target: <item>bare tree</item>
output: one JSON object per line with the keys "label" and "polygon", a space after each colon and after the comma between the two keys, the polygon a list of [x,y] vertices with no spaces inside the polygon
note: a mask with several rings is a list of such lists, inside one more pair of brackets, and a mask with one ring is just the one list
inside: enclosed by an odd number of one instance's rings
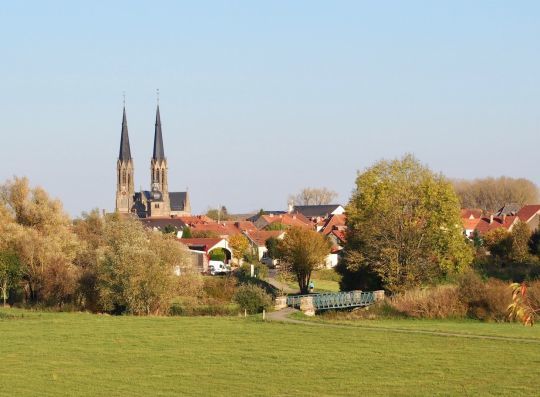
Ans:
{"label": "bare tree", "polygon": [[498,178],[486,178],[471,180],[454,180],[453,184],[460,200],[462,208],[479,208],[488,211],[495,211],[501,208],[506,204],[512,203],[521,206],[538,202],[539,198],[539,194],[538,187],[530,180],[523,178],[512,178],[503,176]]}
{"label": "bare tree", "polygon": [[291,197],[296,205],[322,205],[329,204],[339,196],[336,192],[323,187],[324,188],[314,188],[308,187],[303,189],[300,193],[296,195]]}

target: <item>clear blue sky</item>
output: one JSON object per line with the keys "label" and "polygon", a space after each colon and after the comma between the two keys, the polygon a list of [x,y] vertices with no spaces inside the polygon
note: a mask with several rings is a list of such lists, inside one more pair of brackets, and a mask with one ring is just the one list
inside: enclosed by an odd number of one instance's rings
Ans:
{"label": "clear blue sky", "polygon": [[536,1],[306,1],[185,1],[88,1],[4,1],[0,10],[1,75],[0,104],[1,121],[0,180],[25,175],[63,201],[72,216],[95,207],[114,209],[115,171],[120,135],[123,90],[127,92],[127,111],[136,185],[148,189],[155,111],[155,88],[161,90],[161,112],[171,191],[189,189],[195,212],[223,203],[233,212],[285,208],[288,195],[306,186],[325,186],[339,192],[341,202],[347,202],[357,173],[380,158],[392,158],[410,151],[433,169],[451,177],[466,178],[504,175],[529,178],[540,185],[540,2]]}

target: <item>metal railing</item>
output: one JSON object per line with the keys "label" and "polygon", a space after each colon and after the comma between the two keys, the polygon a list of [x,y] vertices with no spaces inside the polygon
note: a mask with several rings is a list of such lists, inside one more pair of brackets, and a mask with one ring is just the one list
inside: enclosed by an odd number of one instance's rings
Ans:
{"label": "metal railing", "polygon": [[323,293],[304,295],[299,295],[287,296],[287,305],[293,307],[299,308],[301,303],[301,299],[305,297],[311,297],[313,300],[313,305],[316,310],[322,310],[346,308],[359,307],[367,306],[375,303],[376,299],[375,293],[373,292],[349,291],[351,292],[327,293]]}

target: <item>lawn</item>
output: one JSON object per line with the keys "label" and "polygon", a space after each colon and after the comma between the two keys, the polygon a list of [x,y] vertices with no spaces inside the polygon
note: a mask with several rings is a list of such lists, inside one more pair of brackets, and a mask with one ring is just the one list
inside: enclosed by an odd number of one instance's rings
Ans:
{"label": "lawn", "polygon": [[[509,337],[518,328],[517,338],[507,340],[475,339],[466,337],[394,332],[393,328],[422,327],[422,321],[372,321],[369,330],[356,326],[323,326],[264,322],[257,318],[174,317],[164,318],[121,316],[117,317],[75,313],[41,313],[2,308],[0,319],[0,356],[3,362],[0,377],[0,394],[23,396],[152,396],[179,395],[224,396],[286,396],[431,395],[537,395],[540,376],[540,343],[523,341],[518,338],[540,339],[539,328],[521,328],[517,325],[482,324],[479,330],[475,323],[461,322],[453,328],[456,333],[485,334],[502,332]],[[437,322],[429,322],[428,328],[437,327]]]}

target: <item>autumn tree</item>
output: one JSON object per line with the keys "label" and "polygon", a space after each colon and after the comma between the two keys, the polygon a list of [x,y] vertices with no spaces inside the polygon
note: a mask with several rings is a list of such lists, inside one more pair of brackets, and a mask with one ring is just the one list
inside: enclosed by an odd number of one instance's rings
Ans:
{"label": "autumn tree", "polygon": [[308,187],[303,189],[297,194],[291,197],[295,205],[321,205],[330,204],[337,198],[338,194],[334,191],[328,189],[324,187],[322,188],[314,188]]}
{"label": "autumn tree", "polygon": [[206,216],[216,221],[225,221],[230,219],[230,216],[226,207],[224,206],[219,207],[221,208],[211,208],[207,210]]}
{"label": "autumn tree", "polygon": [[278,242],[277,249],[277,257],[282,261],[282,265],[289,271],[296,276],[297,281],[302,294],[307,294],[312,272],[323,265],[326,257],[330,252],[331,244],[325,236],[310,229],[297,227],[292,227],[288,231],[284,238]]}
{"label": "autumn tree", "polygon": [[3,208],[2,212],[8,216],[9,221],[8,225],[9,231],[6,243],[10,246],[20,260],[23,271],[22,277],[29,300],[35,302],[46,299],[53,304],[61,304],[70,299],[74,296],[74,285],[71,281],[76,275],[72,274],[78,270],[72,265],[78,249],[78,242],[70,229],[71,223],[59,200],[51,199],[43,189],[38,187],[31,188],[26,178],[13,178],[0,187],[0,204]]}
{"label": "autumn tree", "polygon": [[359,175],[356,180],[356,188],[347,207],[347,223],[348,227],[344,266],[346,270],[346,274],[354,279],[356,273],[373,274],[379,277],[385,288],[392,292],[398,292],[424,284],[435,282],[450,273],[460,272],[472,262],[472,250],[469,243],[464,239],[460,219],[460,208],[459,201],[450,182],[440,174],[435,174],[411,155],[407,155],[402,158],[390,161],[384,160],[380,161]]}
{"label": "autumn tree", "polygon": [[239,266],[242,259],[245,255],[249,253],[250,245],[249,241],[245,235],[241,234],[236,234],[229,237],[229,245],[233,252],[233,257],[237,259]]}
{"label": "autumn tree", "polygon": [[105,243],[102,255],[98,264],[98,273],[97,286],[99,294],[99,301],[103,310],[115,313],[127,312],[138,315],[160,314],[167,313],[176,292],[176,279],[175,270],[180,269],[180,273],[188,271],[190,266],[186,250],[172,237],[144,229],[140,222],[131,218],[123,219],[117,216],[109,218],[104,227]]}
{"label": "autumn tree", "polygon": [[536,203],[539,198],[539,194],[538,187],[530,180],[523,178],[512,178],[503,176],[498,178],[484,178],[472,180],[454,180],[453,184],[457,193],[463,208],[479,208],[487,211],[494,212],[501,208],[506,204],[515,203],[520,207],[526,204]]}
{"label": "autumn tree", "polygon": [[529,250],[529,243],[531,236],[531,230],[525,222],[518,221],[514,226],[511,233],[510,240],[511,248],[510,257],[513,261],[518,262],[527,262],[531,257]]}

